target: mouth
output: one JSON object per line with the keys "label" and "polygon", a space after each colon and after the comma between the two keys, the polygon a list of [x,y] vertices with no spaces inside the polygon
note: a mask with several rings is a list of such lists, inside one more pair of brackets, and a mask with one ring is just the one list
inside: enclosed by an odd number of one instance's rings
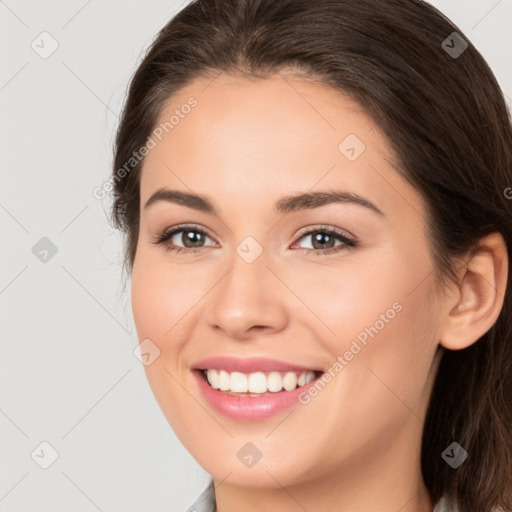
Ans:
{"label": "mouth", "polygon": [[197,361],[191,368],[199,390],[206,403],[217,412],[236,421],[261,421],[280,413],[291,407],[302,404],[301,397],[312,386],[316,386],[318,381],[325,372],[321,369],[290,363],[286,361],[260,357],[243,358],[228,356],[218,356]]}
{"label": "mouth", "polygon": [[248,373],[240,372],[236,371],[232,372],[222,369],[211,369],[197,369],[196,371],[200,373],[202,379],[212,388],[232,396],[245,397],[260,397],[293,391],[307,385],[314,380],[321,376],[324,372],[320,370],[294,371],[259,371]]}

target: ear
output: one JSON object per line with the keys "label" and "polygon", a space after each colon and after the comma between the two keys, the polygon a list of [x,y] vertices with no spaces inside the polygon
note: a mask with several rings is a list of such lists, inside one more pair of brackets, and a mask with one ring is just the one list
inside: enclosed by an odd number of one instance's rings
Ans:
{"label": "ear", "polygon": [[459,284],[447,295],[446,310],[442,324],[439,340],[441,345],[447,349],[454,350],[464,349],[474,343],[494,325],[502,309],[507,282],[508,270],[508,256],[506,244],[501,234],[494,232],[481,239],[475,249],[471,252],[471,256],[459,273]]}

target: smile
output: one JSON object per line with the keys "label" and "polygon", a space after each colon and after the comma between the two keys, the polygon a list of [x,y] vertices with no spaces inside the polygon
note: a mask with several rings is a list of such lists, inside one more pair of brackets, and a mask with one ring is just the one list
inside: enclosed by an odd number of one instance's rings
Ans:
{"label": "smile", "polygon": [[310,371],[296,372],[293,371],[283,372],[274,371],[270,372],[255,372],[248,374],[240,372],[229,372],[225,370],[210,369],[202,371],[206,380],[213,389],[217,389],[233,396],[264,396],[273,393],[277,393],[283,390],[290,391],[303,386],[313,381],[319,372]]}
{"label": "smile", "polygon": [[241,358],[226,356],[216,356],[196,362],[191,368],[193,376],[206,405],[216,412],[235,420],[244,421],[260,421],[275,415],[294,405],[299,404],[299,396],[313,386],[325,372],[320,369],[268,358]]}

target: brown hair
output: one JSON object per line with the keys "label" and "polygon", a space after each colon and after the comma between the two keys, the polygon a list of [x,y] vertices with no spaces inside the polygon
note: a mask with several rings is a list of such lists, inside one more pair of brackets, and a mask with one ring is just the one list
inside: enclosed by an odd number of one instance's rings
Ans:
{"label": "brown hair", "polygon": [[[499,231],[506,242],[508,254],[512,254],[512,201],[506,191],[512,184],[512,126],[503,95],[489,66],[463,33],[435,8],[420,0],[197,0],[187,5],[158,33],[131,81],[115,144],[113,224],[126,233],[125,267],[132,269],[137,247],[139,223],[141,162],[130,157],[146,144],[165,102],[181,88],[200,76],[213,78],[221,71],[262,78],[286,68],[350,95],[371,116],[385,135],[398,158],[398,172],[421,193],[427,207],[426,227],[434,264],[436,283],[443,285],[455,279],[454,262],[474,249],[483,235]],[[456,504],[461,512],[512,510],[512,329],[511,272],[501,314],[490,330],[468,349],[443,352],[424,426],[421,463],[423,476],[434,505],[444,493],[451,506]],[[468,460],[453,470],[440,455],[455,440],[469,453]],[[118,170],[126,169],[121,180]]]}

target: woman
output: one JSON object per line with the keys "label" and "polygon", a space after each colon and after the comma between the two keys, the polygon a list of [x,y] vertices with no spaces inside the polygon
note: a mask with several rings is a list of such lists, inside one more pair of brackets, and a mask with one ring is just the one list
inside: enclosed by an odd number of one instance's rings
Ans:
{"label": "woman", "polygon": [[508,262],[512,241],[512,129],[503,96],[490,68],[462,32],[433,7],[419,0],[198,0],[190,3],[161,30],[132,79],[115,143],[113,220],[126,234],[126,267],[131,275],[133,317],[146,357],[145,370],[156,399],[177,436],[213,480],[190,510],[304,510],[432,512],[512,510],[512,343],[512,308]]}

